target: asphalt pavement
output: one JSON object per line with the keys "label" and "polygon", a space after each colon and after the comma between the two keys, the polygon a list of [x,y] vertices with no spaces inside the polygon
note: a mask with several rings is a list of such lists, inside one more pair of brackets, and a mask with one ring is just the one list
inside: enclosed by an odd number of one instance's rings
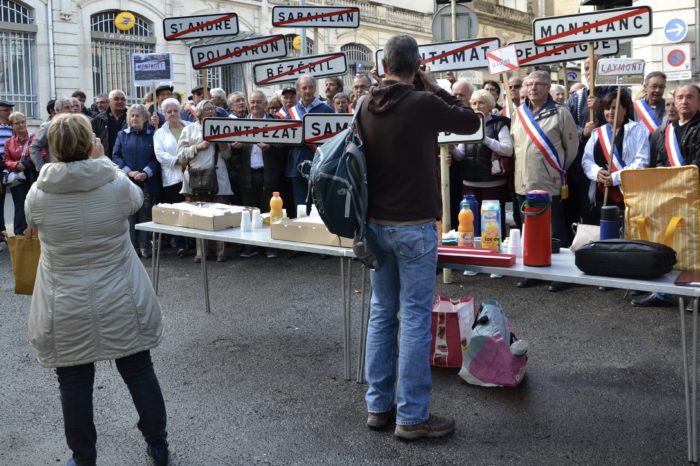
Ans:
{"label": "asphalt pavement", "polygon": [[[168,410],[168,429],[173,465],[459,465],[684,464],[687,452],[678,308],[631,308],[622,290],[604,291],[582,286],[551,294],[543,286],[522,290],[515,288],[516,279],[453,274],[455,284],[443,285],[439,276],[438,293],[452,297],[473,296],[479,301],[494,298],[502,304],[518,336],[530,342],[527,376],[516,389],[474,387],[462,381],[455,370],[433,369],[432,412],[455,417],[458,430],[449,438],[408,443],[395,439],[391,431],[375,432],[365,428],[366,408],[363,398],[366,386],[342,379],[342,329],[338,260],[306,255],[296,258],[266,259],[262,254],[250,259],[235,258],[224,263],[210,262],[209,273],[212,314],[204,312],[200,266],[167,250],[163,254],[159,295],[164,315],[165,335],[161,345],[152,354]],[[70,454],[64,439],[59,395],[54,371],[39,366],[25,335],[30,297],[15,295],[7,250],[0,255],[0,465],[63,465]],[[149,465],[131,399],[113,363],[98,362],[94,396],[99,465]],[[353,310],[353,376],[356,362],[360,307]],[[360,289],[360,274],[355,274],[355,288]]]}

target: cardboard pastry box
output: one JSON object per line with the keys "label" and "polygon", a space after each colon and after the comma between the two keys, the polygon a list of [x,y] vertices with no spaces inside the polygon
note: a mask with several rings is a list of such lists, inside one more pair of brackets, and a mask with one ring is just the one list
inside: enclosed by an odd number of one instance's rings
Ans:
{"label": "cardboard pastry box", "polygon": [[187,202],[171,204],[158,204],[152,208],[152,218],[155,223],[212,231],[216,231],[231,228],[239,227],[241,222],[241,214],[245,207],[213,203]]}
{"label": "cardboard pastry box", "polygon": [[272,239],[291,241],[339,247],[352,247],[353,239],[342,237],[330,233],[325,226],[321,218],[316,216],[293,219],[286,219],[276,222],[271,225],[271,235]]}

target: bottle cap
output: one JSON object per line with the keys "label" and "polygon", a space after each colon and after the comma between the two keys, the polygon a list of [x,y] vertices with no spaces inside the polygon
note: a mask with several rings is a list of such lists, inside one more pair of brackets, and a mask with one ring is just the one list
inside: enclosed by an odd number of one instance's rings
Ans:
{"label": "bottle cap", "polygon": [[620,215],[619,207],[611,205],[601,207],[601,220],[612,221],[619,221]]}
{"label": "bottle cap", "polygon": [[273,194],[273,196],[275,196],[279,197],[280,193],[281,192],[274,191]]}

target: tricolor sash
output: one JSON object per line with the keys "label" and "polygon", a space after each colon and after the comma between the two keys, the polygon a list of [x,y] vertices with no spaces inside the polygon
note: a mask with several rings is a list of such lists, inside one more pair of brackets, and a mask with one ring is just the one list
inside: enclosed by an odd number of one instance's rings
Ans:
{"label": "tricolor sash", "polygon": [[623,159],[620,155],[617,146],[614,146],[612,142],[613,141],[612,130],[610,124],[606,124],[595,129],[604,155],[610,168],[610,172],[621,170],[626,166]]}
{"label": "tricolor sash", "polygon": [[518,107],[516,111],[523,126],[529,137],[541,153],[548,164],[560,173],[562,189],[561,191],[563,200],[568,196],[568,187],[566,181],[566,172],[563,168],[559,160],[558,153],[552,142],[546,135],[540,126],[536,121],[526,102]]}
{"label": "tricolor sash", "polygon": [[648,104],[645,99],[640,99],[633,103],[635,111],[650,133],[653,133],[660,125],[659,121],[649,105]]}
{"label": "tricolor sash", "polygon": [[305,112],[303,108],[298,104],[296,104],[288,109],[288,113],[289,115],[288,119],[298,120],[301,121]]}
{"label": "tricolor sash", "polygon": [[274,114],[277,116],[281,119],[289,119],[287,112],[286,113],[285,109],[280,109],[279,111]]}
{"label": "tricolor sash", "polygon": [[671,167],[678,167],[686,165],[685,161],[681,153],[674,127],[670,122],[666,127],[665,142],[665,146],[669,162]]}

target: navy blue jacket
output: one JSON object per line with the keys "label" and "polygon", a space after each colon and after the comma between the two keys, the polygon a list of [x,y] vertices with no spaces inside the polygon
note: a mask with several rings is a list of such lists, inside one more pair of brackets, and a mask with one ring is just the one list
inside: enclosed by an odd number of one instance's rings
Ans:
{"label": "navy blue jacket", "polygon": [[[307,145],[291,146],[288,153],[288,155],[285,176],[292,178],[299,177],[301,176],[298,170],[298,165],[303,161],[308,160],[312,160],[315,152]],[[295,107],[299,115],[302,116],[306,113],[335,113],[331,107],[317,99],[310,105],[315,105],[307,112],[305,111],[302,103],[298,102]]]}
{"label": "navy blue jacket", "polygon": [[136,131],[129,127],[119,132],[117,136],[113,150],[112,157],[113,162],[125,173],[133,170],[145,172],[148,176],[147,180],[141,186],[144,190],[145,194],[156,195],[160,193],[162,182],[160,171],[160,164],[155,156],[154,150],[153,137],[154,131],[152,127],[148,126],[145,129]]}

